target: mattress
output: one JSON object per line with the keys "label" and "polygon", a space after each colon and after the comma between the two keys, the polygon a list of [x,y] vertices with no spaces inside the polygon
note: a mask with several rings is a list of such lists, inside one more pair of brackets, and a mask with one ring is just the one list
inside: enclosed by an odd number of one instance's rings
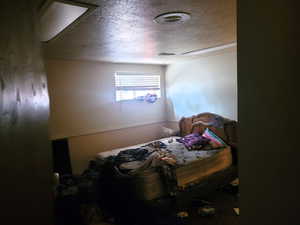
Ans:
{"label": "mattress", "polygon": [[171,137],[159,139],[143,143],[135,145],[125,147],[121,148],[117,148],[112,150],[103,151],[103,152],[97,154],[96,157],[96,158],[101,159],[103,159],[110,156],[114,156],[118,154],[120,152],[129,149],[139,148],[140,147],[146,145],[155,141],[160,141],[166,144],[170,144],[168,142],[168,140],[172,139],[181,138],[177,136],[171,136]]}
{"label": "mattress", "polygon": [[[232,160],[231,150],[229,146],[225,146],[224,148],[206,151],[190,151],[185,148],[183,144],[177,142],[176,139],[181,138],[176,136],[156,140],[155,141],[159,141],[167,145],[168,150],[172,152],[176,156],[177,162],[174,171],[176,179],[177,187],[179,190],[183,190],[204,180],[211,175],[230,167]],[[148,168],[131,177],[129,186],[136,194],[139,199],[147,200],[151,200],[162,197],[167,194],[169,190],[166,188],[166,184],[161,174],[154,168]],[[110,156],[116,156],[123,150],[139,148],[153,142],[153,141],[149,142],[103,152],[97,154],[97,159],[104,159]]]}

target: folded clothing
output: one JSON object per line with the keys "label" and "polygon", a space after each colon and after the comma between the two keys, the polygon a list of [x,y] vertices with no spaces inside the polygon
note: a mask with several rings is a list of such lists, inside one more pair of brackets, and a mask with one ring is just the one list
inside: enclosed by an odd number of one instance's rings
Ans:
{"label": "folded clothing", "polygon": [[162,149],[166,148],[166,144],[160,141],[156,141],[152,142],[137,148],[132,148],[121,151],[115,156],[113,157],[111,156],[111,160],[113,158],[113,160],[115,164],[119,166],[120,164],[135,161],[143,161],[147,159],[153,152],[154,150],[158,149]]}
{"label": "folded clothing", "polygon": [[208,150],[220,148],[227,146],[227,144],[217,135],[211,130],[208,128],[206,128],[203,133],[202,135],[199,133],[195,133],[189,134],[179,139],[177,139],[177,141],[183,144],[189,150]]}
{"label": "folded clothing", "polygon": [[209,144],[210,140],[209,138],[203,136],[198,133],[193,133],[188,135],[187,135],[183,137],[178,140],[180,143],[184,144],[186,148],[191,149],[193,149],[194,146],[197,146],[198,149],[200,149],[208,144]]}

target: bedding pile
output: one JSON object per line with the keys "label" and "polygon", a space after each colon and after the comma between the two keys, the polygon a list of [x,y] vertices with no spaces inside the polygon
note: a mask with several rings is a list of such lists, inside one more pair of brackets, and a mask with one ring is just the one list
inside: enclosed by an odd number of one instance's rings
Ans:
{"label": "bedding pile", "polygon": [[[149,143],[123,149],[117,153],[101,159],[103,161],[116,171],[118,175],[130,177],[142,177],[155,185],[156,189],[159,185],[158,178],[153,177],[155,173],[159,176],[164,187],[168,193],[175,193],[178,189],[178,184],[186,185],[182,180],[196,180],[202,176],[206,176],[206,171],[218,169],[218,165],[222,159],[222,153],[219,158],[217,155],[226,149],[226,144],[218,146],[213,145],[211,138],[202,136],[198,137],[197,135],[192,134],[193,136],[189,135],[182,137],[175,136],[154,141]],[[205,159],[213,161],[209,163],[205,162]],[[207,169],[202,172],[202,167]],[[211,159],[214,155],[216,158]]]}
{"label": "bedding pile", "polygon": [[181,190],[191,187],[213,174],[220,171],[224,170],[230,166],[232,162],[231,149],[225,142],[208,129],[202,135],[194,134],[190,134],[183,137],[175,136],[169,137],[138,145],[102,152],[97,154],[96,161],[98,165],[105,165],[101,168],[105,168],[102,176],[112,179],[129,182],[130,190],[140,196],[137,198],[148,200],[158,198],[167,194],[174,194]]}
{"label": "bedding pile", "polygon": [[[195,149],[195,148],[191,151],[187,148],[182,139],[178,137],[174,137],[161,141],[155,141],[137,148],[123,150],[114,156],[110,156],[105,159],[112,162],[117,168],[120,172],[125,174],[134,175],[144,171],[148,169],[166,167],[164,166],[177,167],[182,166],[194,161],[199,160],[210,157],[223,150],[221,148],[217,149],[204,150],[198,149],[200,150]],[[208,139],[204,140],[208,143],[209,141]],[[195,142],[197,147],[199,145]]]}

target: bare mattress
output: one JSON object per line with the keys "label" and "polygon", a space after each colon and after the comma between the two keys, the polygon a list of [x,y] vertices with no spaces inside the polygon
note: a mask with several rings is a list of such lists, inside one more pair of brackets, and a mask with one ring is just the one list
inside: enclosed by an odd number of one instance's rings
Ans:
{"label": "bare mattress", "polygon": [[130,185],[135,191],[140,199],[149,200],[161,197],[175,190],[183,190],[189,186],[199,183],[206,178],[213,174],[226,169],[232,164],[232,158],[230,146],[226,146],[221,148],[208,150],[189,150],[181,143],[177,141],[181,137],[173,136],[174,137],[165,138],[141,144],[99,153],[97,154],[97,158],[101,160],[112,160],[114,163],[114,169],[122,176],[130,177],[131,184]]}

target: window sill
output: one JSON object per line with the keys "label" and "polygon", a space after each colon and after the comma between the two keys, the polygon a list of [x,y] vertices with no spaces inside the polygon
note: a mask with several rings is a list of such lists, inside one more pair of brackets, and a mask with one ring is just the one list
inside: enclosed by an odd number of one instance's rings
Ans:
{"label": "window sill", "polygon": [[137,103],[135,102],[142,103],[146,103],[153,104],[160,100],[162,98],[160,97],[158,98],[157,99],[154,103],[153,101],[153,103],[149,102],[143,100],[143,101],[135,99],[121,100],[117,101],[117,100],[114,101],[117,103],[127,103],[125,102],[130,103]]}

